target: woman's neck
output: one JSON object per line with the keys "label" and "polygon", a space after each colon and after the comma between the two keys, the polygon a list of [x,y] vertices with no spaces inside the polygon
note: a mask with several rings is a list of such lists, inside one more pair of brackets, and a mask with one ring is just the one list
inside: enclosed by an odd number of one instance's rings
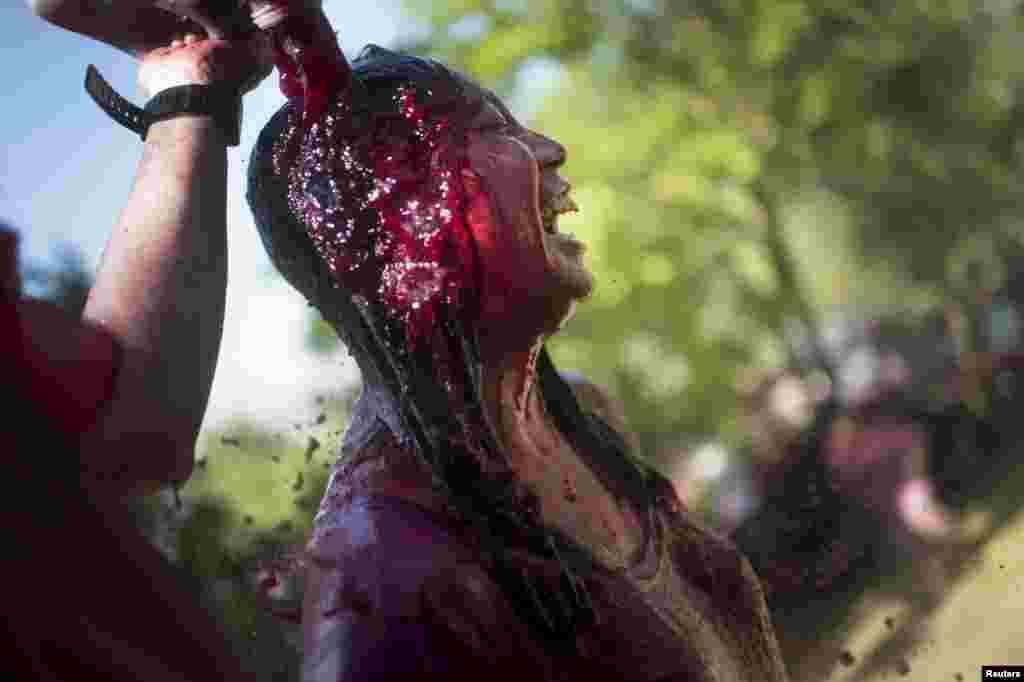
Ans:
{"label": "woman's neck", "polygon": [[552,427],[546,413],[538,386],[536,365],[544,339],[539,337],[524,349],[489,354],[483,347],[481,374],[484,412],[490,422],[500,444],[512,458],[516,456],[515,448],[509,448],[510,443],[524,436],[531,438]]}

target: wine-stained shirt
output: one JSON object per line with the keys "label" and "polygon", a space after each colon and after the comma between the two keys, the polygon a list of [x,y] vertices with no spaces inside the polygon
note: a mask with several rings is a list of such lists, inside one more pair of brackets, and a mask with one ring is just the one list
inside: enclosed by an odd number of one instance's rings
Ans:
{"label": "wine-stained shirt", "polygon": [[[339,682],[428,676],[448,679],[611,680],[713,682],[780,682],[787,679],[761,587],[749,564],[730,543],[700,526],[682,507],[671,485],[662,477],[653,478],[654,503],[645,518],[642,548],[632,557],[621,557],[608,547],[589,547],[599,568],[584,579],[596,609],[596,624],[578,630],[576,655],[551,654],[521,622],[504,592],[489,574],[431,486],[430,477],[409,448],[398,441],[386,425],[390,420],[365,404],[357,406],[353,428],[321,504],[309,545],[313,568],[306,609],[304,681]],[[523,563],[543,560],[524,554]]]}

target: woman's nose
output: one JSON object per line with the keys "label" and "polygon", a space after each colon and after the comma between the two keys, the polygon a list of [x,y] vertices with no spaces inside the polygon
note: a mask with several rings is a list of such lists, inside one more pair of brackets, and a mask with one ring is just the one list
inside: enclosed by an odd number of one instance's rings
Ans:
{"label": "woman's nose", "polygon": [[559,167],[565,163],[567,152],[564,146],[552,139],[538,133],[530,131],[529,137],[527,141],[532,150],[539,164],[543,167]]}

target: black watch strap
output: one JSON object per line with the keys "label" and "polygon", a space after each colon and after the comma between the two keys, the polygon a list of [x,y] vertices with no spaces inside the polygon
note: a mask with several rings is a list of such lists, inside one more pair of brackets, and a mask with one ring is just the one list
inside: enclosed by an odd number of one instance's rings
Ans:
{"label": "black watch strap", "polygon": [[142,110],[118,94],[91,64],[86,71],[85,89],[95,102],[115,121],[138,134],[145,140],[149,127],[155,122],[176,116],[194,114],[212,116],[228,145],[236,147],[239,143],[242,109],[241,94],[210,86],[200,85],[179,86],[167,89],[154,96]]}

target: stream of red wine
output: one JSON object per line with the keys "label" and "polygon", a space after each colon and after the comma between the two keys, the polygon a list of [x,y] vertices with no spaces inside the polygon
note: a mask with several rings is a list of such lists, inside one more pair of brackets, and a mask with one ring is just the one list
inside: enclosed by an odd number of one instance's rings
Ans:
{"label": "stream of red wine", "polygon": [[[443,308],[444,319],[466,321],[475,313],[477,285],[475,249],[464,216],[465,199],[460,171],[466,166],[460,144],[452,144],[451,98],[412,86],[398,88],[390,103],[353,114],[353,74],[326,19],[319,12],[317,18],[290,17],[272,30],[282,93],[294,104],[288,131],[275,149],[275,169],[289,177],[288,202],[339,285],[371,302],[384,304],[391,318],[401,322],[406,352],[427,347],[433,356],[434,377],[445,388],[454,410],[463,404],[466,374],[455,356],[456,341],[439,324]],[[446,102],[447,111],[437,110],[436,102]]]}

